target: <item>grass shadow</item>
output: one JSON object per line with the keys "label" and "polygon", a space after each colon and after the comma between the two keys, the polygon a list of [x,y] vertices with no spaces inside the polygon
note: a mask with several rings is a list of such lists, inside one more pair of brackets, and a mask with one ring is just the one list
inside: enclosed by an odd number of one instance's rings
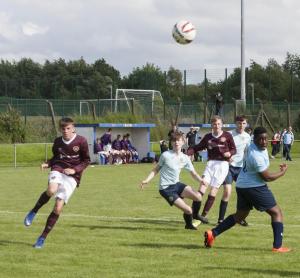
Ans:
{"label": "grass shadow", "polygon": [[15,241],[4,240],[0,240],[0,246],[4,246],[13,245],[11,244],[16,245],[20,245],[31,246],[33,245],[27,242]]}
{"label": "grass shadow", "polygon": [[123,244],[123,246],[135,247],[146,248],[155,248],[159,249],[166,248],[174,248],[179,249],[177,248],[186,249],[200,249],[200,246],[195,244],[184,244],[160,243],[137,243],[135,244]]}
{"label": "grass shadow", "polygon": [[142,227],[123,226],[105,225],[71,225],[72,227],[79,228],[87,228],[91,230],[102,229],[121,230],[138,231],[145,230],[149,230],[166,231],[174,231],[179,229],[173,228],[167,228],[161,227],[163,228]]}
{"label": "grass shadow", "polygon": [[147,219],[123,219],[119,221],[121,222],[134,223],[150,224],[159,225],[166,225],[171,226],[169,225],[175,226],[176,224],[176,226],[181,223],[183,223],[183,221],[174,220],[174,222],[169,220],[165,220]]}
{"label": "grass shadow", "polygon": [[300,272],[296,271],[277,270],[271,269],[254,269],[250,268],[230,267],[226,267],[211,266],[207,267],[204,267],[208,270],[214,269],[219,270],[238,271],[242,273],[248,274],[251,278],[251,273],[259,274],[273,275],[285,277],[300,277]]}

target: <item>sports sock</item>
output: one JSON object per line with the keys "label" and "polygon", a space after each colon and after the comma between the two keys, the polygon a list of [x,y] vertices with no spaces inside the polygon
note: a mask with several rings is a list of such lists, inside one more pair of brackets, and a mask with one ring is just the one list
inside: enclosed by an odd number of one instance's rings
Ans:
{"label": "sports sock", "polygon": [[194,219],[199,213],[199,212],[201,205],[201,201],[193,201],[192,205],[193,217]]}
{"label": "sports sock", "polygon": [[233,213],[232,215],[228,216],[225,220],[216,227],[212,229],[213,234],[215,237],[234,226],[236,224]]}
{"label": "sports sock", "polygon": [[191,214],[188,214],[184,213],[183,215],[184,221],[185,219],[186,226],[192,226],[192,219],[193,219]]}
{"label": "sports sock", "polygon": [[48,196],[46,191],[42,193],[39,198],[37,202],[32,210],[33,212],[37,213],[40,208],[45,204],[48,202],[51,197]]}
{"label": "sports sock", "polygon": [[215,197],[210,195],[209,195],[206,202],[204,207],[203,209],[202,216],[206,216],[211,208],[215,200]]}
{"label": "sports sock", "polygon": [[276,248],[280,248],[282,245],[283,229],[283,223],[281,222],[272,222],[271,225],[272,223],[273,234],[274,238],[273,247]]}
{"label": "sports sock", "polygon": [[201,195],[203,197],[205,193],[201,192],[202,191],[198,191]]}
{"label": "sports sock", "polygon": [[59,217],[60,216],[56,214],[52,211],[48,217],[44,230],[41,236],[45,238],[46,238],[48,234],[52,229],[57,221]]}
{"label": "sports sock", "polygon": [[225,220],[224,219],[224,218],[226,211],[228,203],[229,202],[221,200],[219,210],[219,216],[218,220],[221,221]]}

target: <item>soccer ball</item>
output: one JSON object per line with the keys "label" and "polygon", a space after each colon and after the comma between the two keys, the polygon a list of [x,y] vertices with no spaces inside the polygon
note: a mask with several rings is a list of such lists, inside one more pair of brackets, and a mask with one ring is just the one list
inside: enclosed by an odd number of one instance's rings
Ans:
{"label": "soccer ball", "polygon": [[177,43],[182,44],[188,44],[194,40],[196,35],[196,30],[193,24],[190,22],[186,20],[181,20],[174,25],[172,32],[173,37]]}

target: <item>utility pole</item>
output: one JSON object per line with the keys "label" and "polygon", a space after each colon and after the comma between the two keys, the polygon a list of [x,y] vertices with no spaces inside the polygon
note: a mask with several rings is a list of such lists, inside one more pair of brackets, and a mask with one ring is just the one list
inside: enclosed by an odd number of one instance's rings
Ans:
{"label": "utility pole", "polygon": [[243,106],[247,105],[246,104],[246,98],[245,81],[245,53],[244,42],[245,38],[244,37],[244,0],[241,0],[241,101]]}

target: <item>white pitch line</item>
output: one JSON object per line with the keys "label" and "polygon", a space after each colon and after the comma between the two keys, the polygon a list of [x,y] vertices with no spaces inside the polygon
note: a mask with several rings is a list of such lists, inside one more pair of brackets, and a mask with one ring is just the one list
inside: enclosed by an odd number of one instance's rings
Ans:
{"label": "white pitch line", "polygon": [[[118,221],[122,220],[126,221],[158,221],[167,222],[178,223],[182,223],[182,221],[177,218],[168,217],[154,218],[133,217],[119,217],[109,216],[95,215],[75,214],[69,214],[67,213],[62,215],[63,217],[74,218],[86,218],[103,220],[112,221]],[[270,224],[258,223],[249,222],[249,227],[256,226],[268,227],[271,226]],[[25,216],[26,213],[22,212],[4,211],[0,210],[0,214],[13,214],[18,215],[16,214],[21,214]],[[285,224],[285,226],[299,228],[300,224]],[[50,214],[40,213],[38,214],[40,215],[47,216]]]}

